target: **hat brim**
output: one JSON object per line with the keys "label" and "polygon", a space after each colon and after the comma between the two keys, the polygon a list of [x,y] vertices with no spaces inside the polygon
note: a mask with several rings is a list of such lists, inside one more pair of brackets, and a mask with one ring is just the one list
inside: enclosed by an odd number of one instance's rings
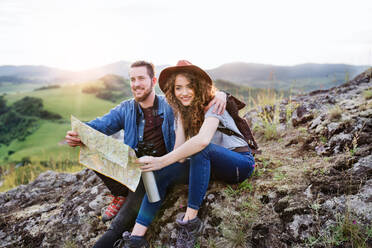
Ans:
{"label": "hat brim", "polygon": [[208,74],[205,71],[198,67],[194,65],[187,65],[183,66],[176,66],[168,67],[161,71],[158,81],[160,89],[164,92],[168,78],[174,74],[178,73],[187,72],[193,72],[205,80],[208,84],[212,84],[212,80]]}

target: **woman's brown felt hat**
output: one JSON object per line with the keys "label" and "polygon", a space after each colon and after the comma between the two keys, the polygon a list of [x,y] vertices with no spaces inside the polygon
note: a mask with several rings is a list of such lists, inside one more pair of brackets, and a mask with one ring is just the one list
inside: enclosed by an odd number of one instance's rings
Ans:
{"label": "woman's brown felt hat", "polygon": [[207,83],[212,84],[212,80],[206,72],[200,68],[190,63],[189,61],[185,60],[182,60],[178,61],[176,66],[168,67],[161,71],[160,75],[159,76],[159,81],[158,79],[160,89],[164,92],[165,87],[168,79],[171,75],[175,73],[186,72],[193,72],[200,76],[200,77],[205,79]]}

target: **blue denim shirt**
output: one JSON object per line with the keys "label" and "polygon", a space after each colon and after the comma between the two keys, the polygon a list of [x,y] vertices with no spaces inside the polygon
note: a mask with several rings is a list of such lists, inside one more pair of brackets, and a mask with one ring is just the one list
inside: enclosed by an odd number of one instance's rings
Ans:
{"label": "blue denim shirt", "polygon": [[[103,116],[91,121],[86,124],[99,131],[107,135],[111,135],[123,129],[124,131],[124,140],[123,142],[134,149],[137,148],[138,141],[143,139],[143,135],[145,123],[144,115],[141,108],[139,106],[139,119],[137,123],[137,114],[135,100],[131,99],[122,102],[108,113]],[[163,136],[167,152],[172,151],[175,143],[174,120],[174,115],[172,109],[166,101],[164,96],[156,96],[158,99],[158,115],[163,119],[162,128]]]}

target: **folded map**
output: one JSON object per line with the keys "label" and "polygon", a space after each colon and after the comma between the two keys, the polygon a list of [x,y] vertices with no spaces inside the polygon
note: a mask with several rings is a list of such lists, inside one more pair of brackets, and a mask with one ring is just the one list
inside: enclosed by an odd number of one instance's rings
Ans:
{"label": "folded map", "polygon": [[71,116],[71,121],[72,131],[77,132],[82,142],[85,146],[80,147],[79,159],[79,163],[88,168],[96,171],[119,182],[128,187],[131,191],[135,191],[139,183],[141,175],[141,171],[138,163],[134,163],[137,158],[134,150],[130,147],[124,144],[118,140],[104,134],[88,126],[73,116]]}

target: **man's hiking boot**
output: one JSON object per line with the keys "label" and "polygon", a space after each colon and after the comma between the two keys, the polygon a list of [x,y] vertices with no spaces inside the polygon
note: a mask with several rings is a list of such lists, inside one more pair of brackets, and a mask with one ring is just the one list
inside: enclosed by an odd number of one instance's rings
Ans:
{"label": "man's hiking boot", "polygon": [[103,215],[102,216],[102,221],[105,222],[114,218],[117,214],[124,203],[125,201],[125,197],[121,196],[110,196],[113,197],[113,198],[110,204],[106,209]]}
{"label": "man's hiking boot", "polygon": [[177,232],[178,230],[177,236],[176,247],[179,248],[193,248],[195,244],[198,237],[200,236],[202,228],[202,221],[197,217],[191,220],[187,221],[183,221],[183,215],[181,218],[176,220],[177,228]]}
{"label": "man's hiking boot", "polygon": [[123,238],[119,240],[116,241],[114,245],[114,248],[149,248],[149,245],[147,241],[144,236],[132,236],[129,231],[128,233],[127,231],[123,233]]}

